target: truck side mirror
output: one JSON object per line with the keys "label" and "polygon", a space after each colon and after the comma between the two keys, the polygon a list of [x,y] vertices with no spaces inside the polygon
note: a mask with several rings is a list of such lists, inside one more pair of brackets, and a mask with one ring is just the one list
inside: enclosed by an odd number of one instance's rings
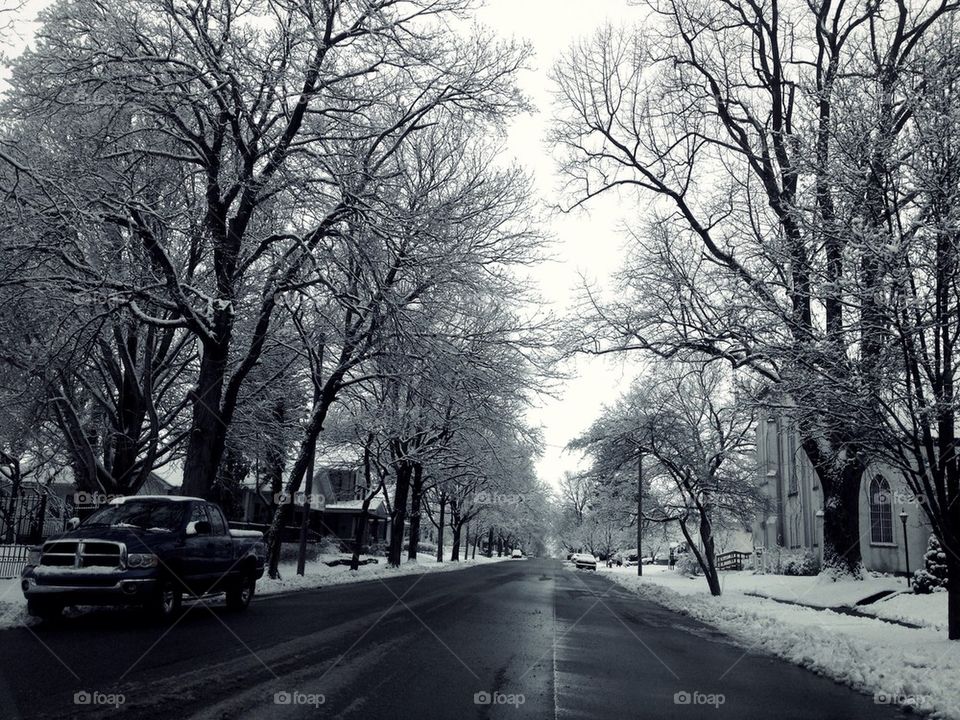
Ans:
{"label": "truck side mirror", "polygon": [[77,517],[72,517],[67,520],[66,525],[66,529],[69,531],[76,529],[80,524],[80,519]]}

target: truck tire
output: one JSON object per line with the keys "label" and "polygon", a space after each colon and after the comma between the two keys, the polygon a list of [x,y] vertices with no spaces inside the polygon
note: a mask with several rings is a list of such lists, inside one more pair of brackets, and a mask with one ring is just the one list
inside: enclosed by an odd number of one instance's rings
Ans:
{"label": "truck tire", "polygon": [[149,610],[156,619],[163,621],[169,621],[179,616],[182,610],[182,589],[176,583],[169,579],[160,580],[157,591],[149,603]]}
{"label": "truck tire", "polygon": [[249,573],[244,573],[239,579],[230,585],[225,594],[227,608],[231,610],[238,611],[246,609],[249,605],[255,593],[255,588],[256,580],[254,575]]}
{"label": "truck tire", "polygon": [[27,603],[27,612],[32,616],[39,618],[44,621],[54,621],[62,617],[62,613],[64,608],[63,604],[53,601],[48,600],[30,599]]}

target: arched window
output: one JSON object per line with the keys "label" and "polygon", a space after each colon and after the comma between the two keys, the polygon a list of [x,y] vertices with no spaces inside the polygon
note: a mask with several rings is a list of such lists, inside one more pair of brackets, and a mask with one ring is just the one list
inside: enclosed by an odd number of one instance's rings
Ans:
{"label": "arched window", "polygon": [[888,480],[878,475],[870,483],[870,507],[871,541],[875,543],[893,543],[893,526],[892,497]]}

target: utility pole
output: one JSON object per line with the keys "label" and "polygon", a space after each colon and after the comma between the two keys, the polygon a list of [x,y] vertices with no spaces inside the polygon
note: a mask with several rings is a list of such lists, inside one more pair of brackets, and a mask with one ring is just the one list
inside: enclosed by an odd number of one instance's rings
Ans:
{"label": "utility pole", "polygon": [[642,543],[642,522],[643,500],[643,451],[641,446],[638,446],[638,482],[637,505],[637,560],[638,576],[643,576],[643,568],[641,547]]}

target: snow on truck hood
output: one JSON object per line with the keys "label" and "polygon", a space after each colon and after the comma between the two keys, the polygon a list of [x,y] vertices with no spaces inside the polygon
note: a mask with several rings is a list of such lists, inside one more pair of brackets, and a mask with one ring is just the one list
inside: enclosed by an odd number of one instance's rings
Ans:
{"label": "snow on truck hood", "polygon": [[108,504],[115,505],[122,504],[129,500],[161,500],[181,502],[192,501],[198,501],[203,502],[202,498],[188,496],[168,495],[136,495],[132,496],[123,496],[112,498]]}

